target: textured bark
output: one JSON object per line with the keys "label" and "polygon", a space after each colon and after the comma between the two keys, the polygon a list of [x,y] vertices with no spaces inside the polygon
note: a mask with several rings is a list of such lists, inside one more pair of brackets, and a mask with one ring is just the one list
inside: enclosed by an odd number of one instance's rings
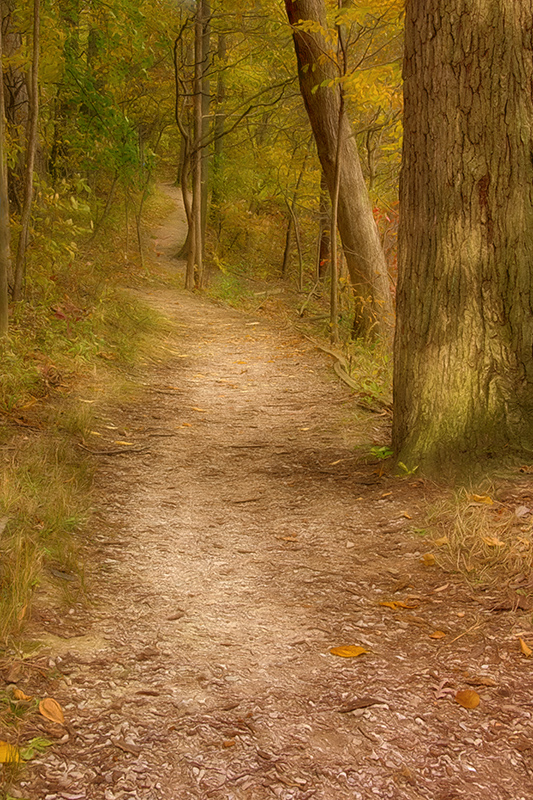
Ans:
{"label": "textured bark", "polygon": [[26,252],[29,241],[29,234],[33,197],[33,180],[35,160],[37,148],[37,128],[39,109],[38,86],[40,35],[40,0],[33,0],[33,44],[32,53],[31,76],[30,108],[26,141],[24,181],[24,199],[21,217],[21,229],[18,244],[15,267],[13,290],[13,301],[21,300],[25,273],[25,264]]}
{"label": "textured bark", "polygon": [[1,77],[3,73],[3,53],[2,26],[0,23],[0,336],[4,336],[8,329],[8,277],[11,271],[10,232],[10,221],[8,191],[5,146],[4,85]]}
{"label": "textured bark", "polygon": [[[360,305],[360,333],[367,333],[376,328],[389,335],[392,316],[392,306],[386,264],[367,189],[363,176],[351,125],[345,113],[342,113],[340,126],[341,136],[340,148],[341,168],[338,209],[338,227],[352,283]],[[337,133],[339,126],[340,92],[338,84],[331,85],[339,76],[333,58],[328,57],[329,49],[320,30],[326,28],[325,6],[323,0],[285,0],[289,23],[297,26],[300,21],[316,22],[316,28],[310,31],[294,28],[294,40],[301,91],[316,142],[318,153],[330,195],[334,194]]]}
{"label": "textured bark", "polygon": [[411,469],[418,465],[429,473],[468,464],[504,452],[533,448],[533,268],[533,154],[533,0],[408,0],[406,7],[405,94],[404,150],[400,192],[401,208],[395,354],[395,398],[394,445],[399,459]]}

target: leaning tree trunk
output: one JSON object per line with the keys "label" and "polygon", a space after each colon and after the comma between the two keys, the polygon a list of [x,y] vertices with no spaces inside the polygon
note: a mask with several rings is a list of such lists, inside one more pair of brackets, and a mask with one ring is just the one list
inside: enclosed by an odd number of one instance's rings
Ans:
{"label": "leaning tree trunk", "polygon": [[406,17],[404,152],[400,194],[399,271],[394,389],[394,444],[398,459],[407,466],[438,474],[451,465],[458,468],[517,449],[533,450],[533,162],[533,39],[533,0],[498,0],[473,7],[462,0],[407,0]]}
{"label": "leaning tree trunk", "polygon": [[[362,171],[351,125],[345,113],[339,114],[341,100],[338,82],[339,73],[335,64],[335,54],[327,44],[319,28],[325,31],[327,26],[324,0],[284,0],[289,21],[294,27],[294,42],[297,58],[300,87],[315,139],[318,153],[330,195],[334,195],[337,142],[337,133],[340,128],[341,138],[339,149],[341,164],[338,204],[338,226],[352,284],[359,303],[359,326],[361,335],[377,329],[388,337],[392,323],[392,304],[385,258]],[[297,27],[301,21],[316,23],[317,28],[312,30]]]}

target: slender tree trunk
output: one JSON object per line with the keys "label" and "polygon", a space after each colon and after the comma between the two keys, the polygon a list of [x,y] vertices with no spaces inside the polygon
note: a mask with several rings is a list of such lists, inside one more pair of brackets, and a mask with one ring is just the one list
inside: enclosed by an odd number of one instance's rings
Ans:
{"label": "slender tree trunk", "polygon": [[33,11],[33,49],[31,71],[30,109],[26,148],[26,157],[24,181],[24,200],[21,221],[21,229],[16,258],[13,291],[13,301],[21,300],[25,268],[25,260],[28,243],[33,197],[33,178],[35,158],[37,143],[37,129],[39,105],[38,96],[39,53],[40,39],[40,0],[34,0]]}
{"label": "slender tree trunk", "polygon": [[339,276],[338,257],[337,236],[338,216],[341,170],[342,126],[344,111],[344,94],[341,88],[338,115],[338,127],[336,148],[334,181],[331,207],[330,230],[334,233],[331,237],[331,248],[330,252],[331,270],[330,297],[330,336],[332,344],[337,344],[339,339],[338,318],[338,294]]}
{"label": "slender tree trunk", "polygon": [[[377,329],[388,338],[392,328],[392,303],[384,254],[371,206],[350,124],[346,114],[341,114],[341,144],[340,149],[341,169],[338,208],[338,226],[354,291],[359,303],[360,321],[360,333],[367,335]],[[335,55],[320,32],[294,28],[294,40],[301,91],[314,135],[320,160],[331,197],[334,192],[339,109],[341,100],[338,82],[339,72],[335,64]],[[326,30],[326,18],[324,0],[284,0],[290,25],[297,26],[300,21],[308,21],[316,23]]]}
{"label": "slender tree trunk", "polygon": [[299,269],[298,270],[298,288],[300,292],[303,292],[303,286],[304,266],[303,253],[301,241],[300,231],[298,223],[298,219],[295,210],[295,204],[287,204],[290,216],[292,220],[292,226],[294,233],[297,248]]}
{"label": "slender tree trunk", "polygon": [[292,241],[293,220],[293,216],[290,212],[290,206],[289,209],[289,216],[287,220],[287,224],[283,257],[281,271],[281,276],[285,279],[287,275],[289,264]]}
{"label": "slender tree trunk", "polygon": [[329,197],[327,186],[323,172],[321,175],[319,205],[319,225],[317,249],[317,259],[316,276],[317,280],[322,279],[327,272],[328,266],[330,262],[330,239],[331,219]]}
{"label": "slender tree trunk", "polygon": [[[195,22],[195,65],[193,111],[194,122],[193,173],[192,212],[191,216],[192,226],[190,233],[190,247],[193,252],[192,258],[188,258],[186,284],[189,289],[191,282],[198,287],[202,286],[203,270],[202,231],[202,128],[203,107],[202,98],[203,48],[203,5],[202,0],[197,0],[197,8]],[[191,277],[190,271],[191,265],[193,273]]]}
{"label": "slender tree trunk", "polygon": [[205,240],[207,220],[209,180],[209,148],[206,144],[209,138],[210,90],[210,80],[209,75],[211,56],[210,52],[211,32],[211,6],[209,0],[202,0],[202,23],[203,27],[202,38],[202,113],[201,136],[202,147],[201,166],[201,222],[202,252],[205,252]]}
{"label": "slender tree trunk", "polygon": [[533,98],[533,1],[525,0],[469,5],[460,0],[408,0],[406,5],[404,150],[400,192],[401,207],[394,388],[394,446],[399,460],[408,467],[442,476],[446,471],[465,469],[515,451],[533,451],[533,194]]}
{"label": "slender tree trunk", "polygon": [[226,56],[226,33],[219,33],[218,38],[217,57],[218,67],[216,108],[214,124],[214,145],[213,168],[213,184],[211,200],[211,205],[213,217],[218,216],[221,196],[221,187],[223,168],[223,141],[225,125],[225,112],[224,108],[226,93],[225,68]]}
{"label": "slender tree trunk", "polygon": [[5,336],[8,329],[8,278],[11,272],[10,227],[10,221],[7,176],[5,145],[5,115],[3,71],[3,47],[1,18],[0,20],[0,336]]}

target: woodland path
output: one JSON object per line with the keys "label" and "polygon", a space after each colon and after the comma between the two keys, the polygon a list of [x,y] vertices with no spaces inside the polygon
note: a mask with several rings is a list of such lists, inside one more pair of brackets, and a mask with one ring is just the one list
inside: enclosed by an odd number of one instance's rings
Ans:
{"label": "woodland path", "polygon": [[[51,656],[59,675],[51,691],[65,709],[70,731],[50,752],[32,763],[19,792],[30,800],[244,800],[368,800],[375,797],[399,800],[531,800],[533,795],[531,662],[517,655],[516,630],[531,630],[531,614],[495,613],[459,581],[420,561],[428,545],[412,533],[424,487],[420,482],[386,477],[354,455],[350,391],[332,376],[328,360],[293,330],[276,328],[271,321],[218,306],[184,292],[163,289],[148,293],[149,302],[172,320],[173,330],[164,344],[168,358],[147,368],[142,401],[110,409],[99,421],[99,449],[123,439],[133,444],[132,455],[100,457],[97,479],[99,501],[90,532],[94,605],[89,614],[76,607],[67,623],[51,624]],[[467,711],[454,701],[455,690],[473,688],[482,696],[479,708]],[[176,249],[168,221],[156,235],[163,260]],[[328,653],[336,645],[361,645],[369,651],[356,658],[341,658]],[[393,600],[417,607],[394,610],[379,603]],[[444,640],[429,638],[436,629],[448,633]]]}

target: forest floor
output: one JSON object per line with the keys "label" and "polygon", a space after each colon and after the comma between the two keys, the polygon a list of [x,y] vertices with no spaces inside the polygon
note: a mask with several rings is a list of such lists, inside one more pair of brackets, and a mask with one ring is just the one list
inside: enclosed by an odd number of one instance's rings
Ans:
{"label": "forest floor", "polygon": [[[41,611],[45,646],[38,656],[48,671],[46,691],[64,707],[66,727],[42,720],[40,732],[56,744],[30,762],[12,795],[37,800],[307,800],[367,800],[374,797],[401,800],[531,800],[533,796],[533,660],[520,653],[518,636],[533,641],[532,611],[498,608],[495,593],[475,591],[461,579],[423,561],[427,545],[415,531],[436,488],[415,479],[390,477],[357,454],[361,428],[353,423],[351,391],[334,377],[328,358],[295,330],[260,315],[246,314],[169,287],[141,294],[173,323],[166,343],[168,358],[146,367],[140,400],[105,409],[96,428],[97,502],[85,545],[91,605],[74,604],[66,617]],[[155,243],[160,262],[172,272],[183,267],[172,260],[183,224],[178,208],[157,232]],[[35,691],[36,671],[23,666],[11,676],[25,692]],[[481,701],[475,709],[464,708],[454,697],[459,690],[476,691]],[[357,645],[366,650],[355,658],[333,655],[331,647]],[[383,422],[368,414],[366,442],[381,434]]]}

